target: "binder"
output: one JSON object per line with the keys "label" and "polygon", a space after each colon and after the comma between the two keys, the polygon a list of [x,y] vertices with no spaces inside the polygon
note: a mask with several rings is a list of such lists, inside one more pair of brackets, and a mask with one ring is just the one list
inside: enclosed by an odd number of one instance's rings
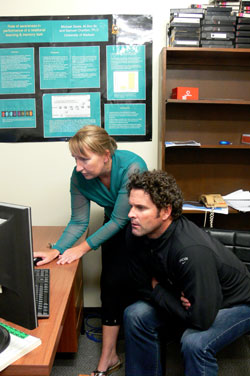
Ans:
{"label": "binder", "polygon": [[247,30],[240,30],[238,31],[237,29],[236,34],[236,36],[241,37],[250,37],[250,30],[246,31]]}
{"label": "binder", "polygon": [[203,39],[211,40],[209,39],[216,40],[233,40],[235,37],[235,33],[226,32],[222,33],[224,32],[202,32],[201,37]]}
{"label": "binder", "polygon": [[204,12],[202,8],[173,8],[175,9],[170,9],[170,15],[178,13],[183,13],[190,14],[188,13],[204,14]]}
{"label": "binder", "polygon": [[229,13],[229,15],[232,10],[232,8],[230,7],[225,8],[217,7],[208,7],[206,11],[208,13],[206,14],[215,13],[215,14],[222,13],[228,13]]}
{"label": "binder", "polygon": [[185,30],[186,31],[172,31],[170,37],[170,38],[172,41],[175,40],[199,40],[200,38],[200,33],[190,32],[190,33]]}
{"label": "binder", "polygon": [[9,331],[11,339],[9,345],[4,351],[0,353],[0,372],[8,366],[23,356],[37,347],[41,344],[41,339],[34,336],[29,335],[6,324],[0,323],[4,327]]}
{"label": "binder", "polygon": [[250,24],[237,24],[236,29],[237,30],[249,30],[250,32]]}
{"label": "binder", "polygon": [[231,25],[227,26],[221,25],[223,26],[214,26],[208,25],[210,26],[201,26],[201,30],[205,32],[235,32],[235,26]]}
{"label": "binder", "polygon": [[194,40],[174,40],[171,45],[173,47],[199,47],[200,43],[200,41]]}
{"label": "binder", "polygon": [[235,40],[236,43],[248,43],[249,45],[250,41],[250,36],[249,38],[245,37],[236,37]]}
{"label": "binder", "polygon": [[201,40],[201,44],[205,46],[215,46],[215,45],[221,48],[222,47],[224,46],[227,47],[233,46],[233,41],[229,41],[225,40],[226,41],[220,40]]}
{"label": "binder", "polygon": [[201,22],[202,25],[235,25],[236,23],[236,16],[227,16],[229,17],[221,16],[206,16]]}
{"label": "binder", "polygon": [[244,43],[240,44],[242,43],[236,43],[235,46],[235,48],[250,48],[250,44]]}

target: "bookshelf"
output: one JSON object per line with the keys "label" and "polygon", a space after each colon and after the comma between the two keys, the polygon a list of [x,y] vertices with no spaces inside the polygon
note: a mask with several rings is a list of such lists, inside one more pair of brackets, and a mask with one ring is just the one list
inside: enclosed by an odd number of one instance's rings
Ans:
{"label": "bookshelf", "polygon": [[[227,194],[238,189],[249,190],[250,186],[250,145],[241,144],[241,133],[250,133],[250,49],[231,49],[166,47],[162,49],[160,60],[160,72],[159,123],[160,127],[159,138],[159,167],[174,175],[183,192],[185,200],[197,200],[202,193],[219,193],[223,195]],[[214,225],[216,227],[238,229],[250,229],[250,213],[238,213],[231,209],[229,215],[216,215]],[[171,99],[172,88],[180,86],[199,87],[199,100],[192,101],[178,100]],[[201,147],[173,147],[165,148],[165,141],[193,140],[201,143]],[[203,219],[204,214],[190,213],[189,216],[199,224]],[[228,140],[231,145],[219,145],[220,140]]]}

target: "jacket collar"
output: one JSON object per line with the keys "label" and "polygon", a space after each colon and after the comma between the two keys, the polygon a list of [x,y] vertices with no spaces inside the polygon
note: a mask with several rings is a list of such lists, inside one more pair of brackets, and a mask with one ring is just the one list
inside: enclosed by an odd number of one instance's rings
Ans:
{"label": "jacket collar", "polygon": [[160,237],[156,239],[152,239],[145,236],[145,244],[153,250],[158,251],[156,250],[161,249],[162,244],[166,244],[166,241],[168,241],[172,234],[174,232],[177,225],[178,220],[174,220],[167,229]]}

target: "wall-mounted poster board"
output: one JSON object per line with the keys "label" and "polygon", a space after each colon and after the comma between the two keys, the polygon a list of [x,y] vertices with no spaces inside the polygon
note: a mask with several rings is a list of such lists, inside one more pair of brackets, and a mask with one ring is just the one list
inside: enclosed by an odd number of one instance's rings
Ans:
{"label": "wall-mounted poster board", "polygon": [[86,124],[94,124],[103,127],[118,141],[146,141],[152,139],[152,17],[147,15],[100,15],[102,16],[0,17],[0,142],[25,142],[67,140]]}

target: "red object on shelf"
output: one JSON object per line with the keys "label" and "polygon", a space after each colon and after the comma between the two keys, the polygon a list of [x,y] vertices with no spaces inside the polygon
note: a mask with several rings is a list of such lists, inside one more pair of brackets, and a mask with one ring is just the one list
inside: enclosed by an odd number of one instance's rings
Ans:
{"label": "red object on shelf", "polygon": [[243,144],[250,144],[250,134],[242,134],[241,141]]}
{"label": "red object on shelf", "polygon": [[195,87],[177,87],[172,89],[172,99],[191,100],[198,100],[199,98],[199,89]]}

